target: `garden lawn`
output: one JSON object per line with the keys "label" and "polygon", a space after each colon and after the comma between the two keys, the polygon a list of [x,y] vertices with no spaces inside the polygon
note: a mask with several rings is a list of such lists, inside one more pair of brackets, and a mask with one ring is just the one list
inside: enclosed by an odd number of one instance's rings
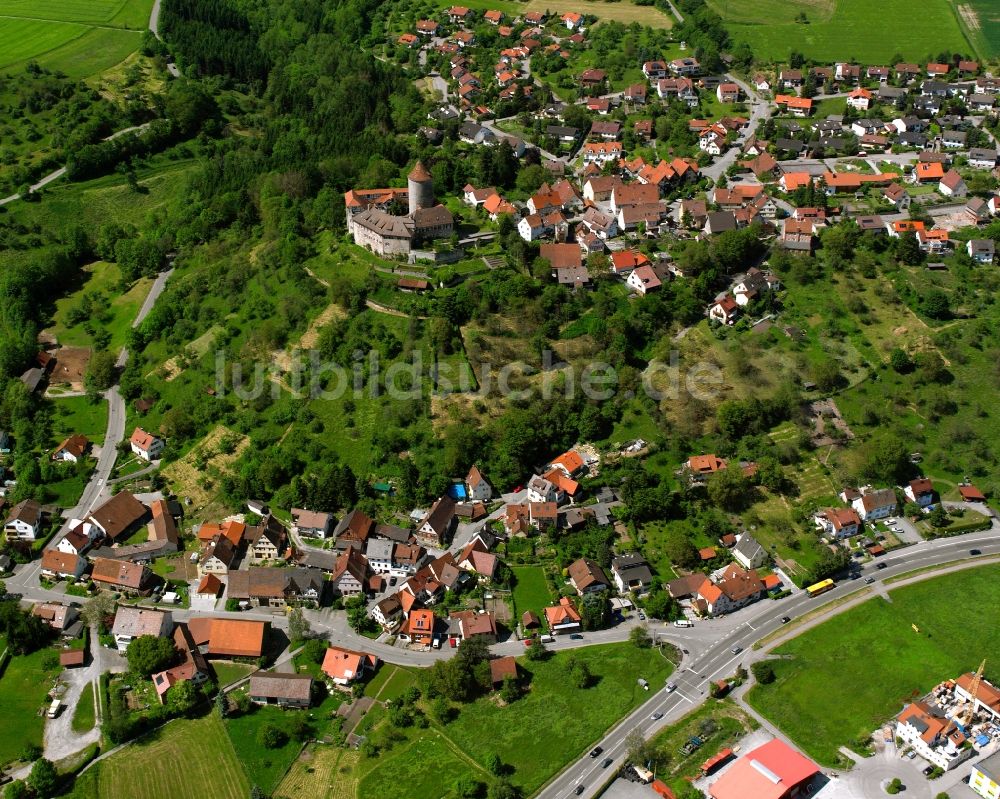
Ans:
{"label": "garden lawn", "polygon": [[[37,714],[38,709],[47,703],[47,695],[52,683],[50,678],[57,672],[58,668],[46,670],[44,666],[47,657],[55,653],[50,649],[43,649],[29,655],[13,656],[0,678],[0,742],[0,765],[15,761],[26,745],[31,744],[42,745],[44,722],[44,717]],[[6,641],[1,641],[0,651],[6,648]]]}
{"label": "garden lawn", "polygon": [[85,733],[89,731],[94,727],[95,721],[95,712],[93,683],[88,683],[82,691],[73,713],[72,721],[71,725],[73,730],[78,733]]}
{"label": "garden lawn", "polygon": [[284,745],[275,749],[268,749],[258,742],[257,733],[264,725],[270,723],[288,733],[293,719],[301,715],[305,716],[306,711],[284,710],[274,706],[257,707],[244,715],[225,719],[225,726],[236,753],[237,758],[242,765],[251,783],[260,786],[266,794],[270,794],[284,775],[301,750],[301,744],[290,737]]}
{"label": "garden lawn", "polygon": [[553,600],[547,584],[543,568],[539,566],[511,566],[516,579],[513,591],[513,598],[517,616],[514,623],[518,622],[525,611],[533,611],[540,619],[544,619],[544,608],[552,604]]}
{"label": "garden lawn", "polygon": [[101,762],[99,768],[99,796],[103,799],[162,799],[166,797],[210,796],[214,799],[246,799],[251,787],[217,714],[212,713],[201,719],[176,721],[166,725],[138,743],[124,749]]}
{"label": "garden lawn", "polygon": [[[839,0],[823,2],[807,0],[779,3],[774,0],[746,0],[736,4],[712,0],[712,5],[723,17],[730,19],[729,30],[735,41],[749,43],[759,61],[787,62],[790,52],[794,50],[820,62],[840,60],[870,64],[887,62],[897,54],[907,59],[923,60],[931,53],[947,51],[970,53],[971,47],[960,28],[957,15],[949,0],[928,0],[920,5],[920,14],[913,13],[913,5],[907,0],[886,0],[873,4],[865,0]],[[794,18],[800,12],[805,12],[810,24],[795,23]]]}
{"label": "garden lawn", "polygon": [[[516,769],[512,780],[529,796],[565,765],[575,759],[614,724],[650,696],[636,683],[639,677],[647,678],[653,691],[661,687],[674,668],[656,649],[640,650],[630,644],[623,643],[559,653],[542,662],[519,661],[522,670],[530,675],[530,689],[525,696],[507,707],[498,707],[490,696],[463,707],[457,719],[444,728],[445,733],[463,751],[482,765],[490,754],[497,753],[502,761]],[[570,657],[585,662],[594,676],[594,683],[586,689],[575,688],[567,678],[566,664]],[[413,795],[441,795],[433,792],[423,793]]]}
{"label": "garden lawn", "polygon": [[409,669],[384,663],[380,668],[378,672],[365,686],[364,694],[383,702],[387,702],[397,699],[410,687],[416,684],[415,676]]}
{"label": "garden lawn", "polygon": [[777,648],[773,653],[784,658],[772,662],[778,680],[769,686],[754,686],[747,700],[792,738],[806,753],[825,766],[838,764],[838,747],[866,738],[873,730],[900,711],[904,704],[926,693],[938,683],[975,669],[984,656],[1000,648],[1000,630],[990,609],[1000,603],[1000,566],[987,566],[931,579],[891,591],[891,604],[878,597],[837,616]]}
{"label": "garden lawn", "polygon": [[218,687],[222,688],[245,677],[256,669],[252,666],[239,663],[215,662],[212,665],[216,675],[216,680]]}

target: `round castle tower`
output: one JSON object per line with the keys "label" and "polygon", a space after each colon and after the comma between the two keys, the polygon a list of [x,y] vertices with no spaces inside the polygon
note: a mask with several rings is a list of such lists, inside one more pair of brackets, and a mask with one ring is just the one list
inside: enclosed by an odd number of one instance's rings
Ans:
{"label": "round castle tower", "polygon": [[419,160],[408,176],[408,214],[412,217],[418,208],[430,208],[435,205],[433,185],[433,177]]}

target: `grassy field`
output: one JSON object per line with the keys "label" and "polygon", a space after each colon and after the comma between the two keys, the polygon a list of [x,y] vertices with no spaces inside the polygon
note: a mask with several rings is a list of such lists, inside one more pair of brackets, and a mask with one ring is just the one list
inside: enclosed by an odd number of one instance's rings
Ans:
{"label": "grassy field", "polygon": [[53,401],[53,446],[57,445],[68,436],[75,434],[82,434],[87,436],[93,445],[100,446],[103,441],[107,425],[107,408],[103,400],[93,403],[86,397],[65,397]]}
{"label": "grassy field", "polygon": [[[808,631],[774,651],[784,659],[772,661],[778,680],[769,686],[755,686],[747,697],[753,706],[781,728],[812,757],[826,766],[838,763],[838,748],[864,738],[902,708],[903,704],[927,692],[939,682],[975,668],[983,657],[1000,647],[1000,630],[982,608],[994,606],[1000,599],[1000,567],[986,566],[892,590],[890,603],[876,597]],[[963,614],[961,609],[966,602],[976,604]]]}
{"label": "grassy field", "polygon": [[84,688],[74,710],[71,725],[73,730],[78,733],[84,733],[90,731],[94,726],[96,719],[93,684],[89,682]]}
{"label": "grassy field", "polygon": [[308,797],[317,799],[355,799],[357,784],[356,770],[359,758],[358,752],[331,746],[317,746],[306,751],[293,765],[274,793],[275,799],[292,799],[298,797]]}
{"label": "grassy field", "polygon": [[[758,60],[785,62],[793,49],[821,62],[842,60],[871,64],[888,62],[896,53],[918,62],[942,51],[970,52],[971,48],[959,25],[958,18],[948,0],[929,0],[921,5],[919,14],[914,14],[912,4],[904,0],[888,0],[875,4],[860,0],[797,0],[790,2],[775,0],[746,0],[737,4],[724,0],[711,0],[711,5],[730,23],[728,27],[735,41],[748,42]],[[800,12],[806,13],[808,25],[793,22]]]}
{"label": "grassy field", "polygon": [[259,707],[244,715],[226,719],[225,726],[236,753],[237,760],[241,763],[251,783],[259,786],[268,794],[274,789],[300,751],[302,745],[290,737],[281,748],[267,749],[257,741],[257,732],[264,724],[269,723],[287,732],[291,721],[299,714],[271,706]]}
{"label": "grassy field", "polygon": [[201,719],[175,722],[167,725],[139,743],[113,755],[99,765],[99,795],[104,799],[161,799],[168,796],[210,795],[219,799],[245,799],[251,787],[217,715],[213,713]]}
{"label": "grassy field", "polygon": [[[13,657],[0,678],[0,707],[4,708],[0,716],[0,765],[16,760],[27,744],[42,745],[44,718],[36,712],[47,703],[47,694],[52,685],[51,678],[59,671],[57,662],[55,669],[46,669],[46,664],[54,650],[42,649],[30,655]],[[0,651],[6,648],[6,642],[0,642]]]}
{"label": "grassy field", "polygon": [[553,603],[552,597],[547,585],[542,567],[534,566],[514,566],[512,569],[516,578],[516,582],[513,591],[513,596],[518,622],[525,611],[532,610],[540,619],[544,619],[543,608]]}
{"label": "grassy field", "polygon": [[138,48],[140,41],[140,32],[147,27],[153,0],[69,0],[65,2],[46,0],[35,2],[28,0],[10,0],[4,3],[0,15],[0,68],[16,68],[32,60],[73,77],[83,78],[97,74],[121,61]]}
{"label": "grassy field", "polygon": [[[573,760],[613,724],[650,696],[637,685],[636,679],[643,676],[655,688],[662,685],[672,670],[672,665],[655,650],[639,650],[628,643],[593,647],[567,654],[561,653],[542,663],[521,662],[522,668],[531,673],[531,688],[526,696],[506,708],[498,708],[490,698],[481,699],[463,709],[457,719],[446,727],[447,735],[466,753],[481,764],[493,752],[515,769],[515,781],[528,794],[533,793],[565,764]],[[571,656],[586,662],[595,677],[595,683],[587,689],[576,689],[566,679],[565,662]]]}

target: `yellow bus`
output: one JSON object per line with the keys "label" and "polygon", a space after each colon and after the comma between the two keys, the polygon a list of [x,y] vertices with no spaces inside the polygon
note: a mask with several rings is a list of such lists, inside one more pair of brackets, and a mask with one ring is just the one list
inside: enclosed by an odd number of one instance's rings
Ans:
{"label": "yellow bus", "polygon": [[827,591],[832,590],[835,586],[835,581],[830,578],[809,586],[805,589],[810,597],[814,597]]}

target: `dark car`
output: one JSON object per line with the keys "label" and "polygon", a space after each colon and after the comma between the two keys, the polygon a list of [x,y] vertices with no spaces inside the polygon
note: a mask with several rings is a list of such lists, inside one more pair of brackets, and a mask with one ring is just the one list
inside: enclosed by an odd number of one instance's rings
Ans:
{"label": "dark car", "polygon": [[972,556],[977,556],[982,554],[981,550],[977,549],[970,549],[969,554]]}
{"label": "dark car", "polygon": [[397,577],[393,576],[391,576],[389,580],[389,585],[394,587],[397,583]]}
{"label": "dark car", "polygon": [[582,784],[576,786],[574,790],[574,795],[578,796],[582,794],[585,788]]}
{"label": "dark car", "polygon": [[887,564],[884,562],[880,562],[876,564],[876,568],[880,570],[887,568]]}
{"label": "dark car", "polygon": [[782,616],[780,620],[782,624],[786,624],[790,622],[791,620],[789,616]]}
{"label": "dark car", "polygon": [[577,633],[572,633],[574,634],[570,634],[569,638],[573,640],[581,640],[585,637],[581,634]]}
{"label": "dark car", "polygon": [[613,762],[613,758],[609,757],[602,762],[602,768],[608,768]]}
{"label": "dark car", "polygon": [[590,757],[595,758],[602,754],[603,750],[602,746],[596,746],[590,753]]}

